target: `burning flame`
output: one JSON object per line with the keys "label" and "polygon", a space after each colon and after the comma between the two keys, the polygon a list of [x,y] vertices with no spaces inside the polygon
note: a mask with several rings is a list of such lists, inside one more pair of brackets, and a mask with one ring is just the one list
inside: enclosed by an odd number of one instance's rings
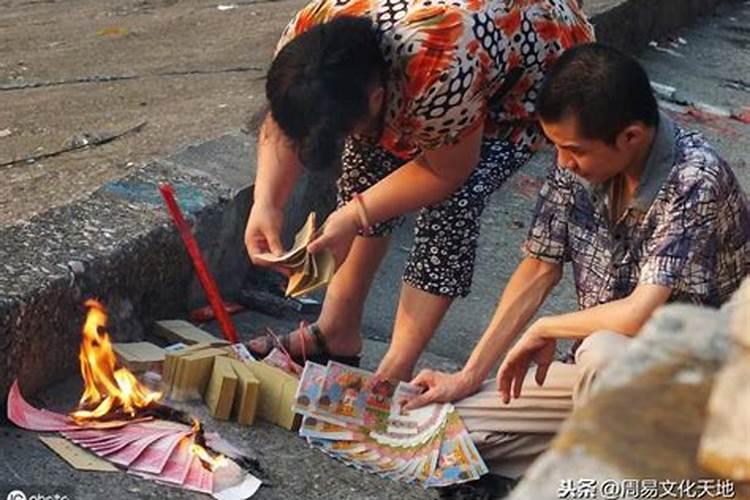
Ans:
{"label": "burning flame", "polygon": [[203,447],[197,444],[193,444],[191,447],[191,452],[198,457],[206,468],[213,472],[217,469],[224,466],[228,463],[227,459],[222,455],[213,456]]}
{"label": "burning flame", "polygon": [[115,370],[116,360],[106,328],[107,318],[105,307],[95,300],[87,300],[84,305],[89,309],[83,329],[83,338],[79,355],[80,367],[85,386],[83,394],[79,403],[79,408],[85,408],[70,414],[77,421],[82,421],[100,418],[112,412],[121,409],[127,416],[134,417],[137,409],[146,407],[162,398],[160,393],[151,391],[140,383],[132,373],[125,368]]}
{"label": "burning flame", "polygon": [[[228,463],[227,459],[222,455],[213,455],[201,445],[194,443],[191,447],[191,451],[193,455],[197,456],[204,466],[206,468],[213,472],[217,469],[224,466]],[[193,433],[197,435],[201,432],[201,423],[194,417],[192,427]]]}
{"label": "burning flame", "polygon": [[[88,310],[82,333],[83,337],[79,354],[80,367],[85,386],[79,405],[80,410],[71,413],[72,418],[80,423],[85,421],[99,419],[119,410],[128,417],[135,417],[138,409],[144,409],[161,398],[162,393],[151,391],[140,383],[132,373],[124,367],[116,369],[116,359],[106,327],[107,321],[106,308],[96,300],[88,300],[84,304]],[[214,454],[195,442],[191,447],[191,452],[199,458],[203,467],[213,471],[227,464],[228,460],[222,455]],[[202,434],[201,423],[193,417],[192,428],[194,435]]]}

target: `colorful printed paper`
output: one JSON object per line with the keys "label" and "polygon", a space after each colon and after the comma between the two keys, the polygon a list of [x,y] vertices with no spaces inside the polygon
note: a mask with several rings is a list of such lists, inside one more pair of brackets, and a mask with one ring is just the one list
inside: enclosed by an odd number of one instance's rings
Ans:
{"label": "colorful printed paper", "polygon": [[421,393],[421,388],[404,383],[378,379],[370,372],[334,362],[324,366],[308,362],[304,368],[293,409],[304,416],[299,433],[312,446],[334,458],[366,472],[403,482],[417,482],[427,487],[441,487],[478,479],[487,469],[455,409],[449,404],[434,404],[412,411],[404,411],[403,405]]}

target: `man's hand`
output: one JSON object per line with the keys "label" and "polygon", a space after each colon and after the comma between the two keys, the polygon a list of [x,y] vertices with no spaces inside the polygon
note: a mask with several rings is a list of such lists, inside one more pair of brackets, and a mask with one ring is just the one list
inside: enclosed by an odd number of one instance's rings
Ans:
{"label": "man's hand", "polygon": [[351,248],[353,242],[359,231],[358,218],[357,214],[353,205],[350,203],[335,211],[327,218],[322,228],[321,234],[306,247],[310,253],[314,254],[324,249],[330,250],[334,256],[337,267],[341,265],[346,258]]}
{"label": "man's hand", "polygon": [[532,361],[538,364],[535,377],[537,384],[543,385],[550,365],[554,359],[556,344],[556,340],[543,338],[531,327],[519,340],[510,351],[499,368],[496,380],[498,389],[505,404],[509,404],[512,398],[520,398],[521,388]]}
{"label": "man's hand", "polygon": [[480,385],[472,381],[462,372],[452,373],[451,374],[443,372],[426,369],[420,372],[410,383],[413,385],[418,385],[426,387],[426,391],[403,406],[405,410],[413,410],[432,403],[446,403],[458,400],[474,394]]}

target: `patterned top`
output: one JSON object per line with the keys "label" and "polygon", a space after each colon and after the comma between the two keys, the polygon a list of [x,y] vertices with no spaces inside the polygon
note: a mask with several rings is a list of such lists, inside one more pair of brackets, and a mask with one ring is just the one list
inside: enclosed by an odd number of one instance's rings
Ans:
{"label": "patterned top", "polygon": [[577,6],[576,0],[313,0],[294,17],[283,33],[277,51],[293,38],[311,27],[340,15],[366,16],[372,19],[378,32],[383,55],[388,65],[385,122],[381,145],[404,160],[413,157],[420,151],[455,143],[485,122],[485,137],[506,138],[521,146],[536,147],[543,137],[534,121],[534,103],[546,69],[565,49],[594,39],[593,29]]}
{"label": "patterned top", "polygon": [[533,222],[524,249],[527,255],[551,262],[571,261],[574,271],[579,307],[583,309],[628,296],[641,283],[664,285],[674,290],[669,300],[718,306],[730,296],[750,270],[750,218],[747,199],[732,171],[700,134],[682,130],[662,114],[660,125],[641,180],[633,200],[616,222],[611,225],[609,215],[610,183],[594,186],[561,168],[553,168],[540,193]]}

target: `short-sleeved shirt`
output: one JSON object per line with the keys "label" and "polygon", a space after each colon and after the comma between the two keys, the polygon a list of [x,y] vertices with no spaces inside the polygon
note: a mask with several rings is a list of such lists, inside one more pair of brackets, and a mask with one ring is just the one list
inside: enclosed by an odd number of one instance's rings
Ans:
{"label": "short-sleeved shirt", "polygon": [[343,15],[363,16],[372,19],[380,41],[380,48],[388,66],[386,89],[386,107],[381,145],[404,160],[424,151],[455,143],[484,123],[484,137],[502,138],[533,149],[542,142],[542,136],[534,118],[534,104],[546,70],[566,48],[594,40],[593,29],[577,6],[577,0],[313,0],[294,17],[283,33],[277,51],[296,36],[313,26]]}
{"label": "short-sleeved shirt", "polygon": [[730,168],[700,134],[680,129],[666,115],[661,115],[660,124],[637,190],[632,201],[617,221],[611,222],[609,209],[610,183],[594,185],[559,167],[554,167],[540,193],[532,225],[524,249],[526,255],[552,262],[571,262],[574,272],[579,308],[584,309],[626,297],[641,283],[662,285],[672,289],[670,300],[717,306],[727,300],[750,270],[750,221],[747,198]]}

